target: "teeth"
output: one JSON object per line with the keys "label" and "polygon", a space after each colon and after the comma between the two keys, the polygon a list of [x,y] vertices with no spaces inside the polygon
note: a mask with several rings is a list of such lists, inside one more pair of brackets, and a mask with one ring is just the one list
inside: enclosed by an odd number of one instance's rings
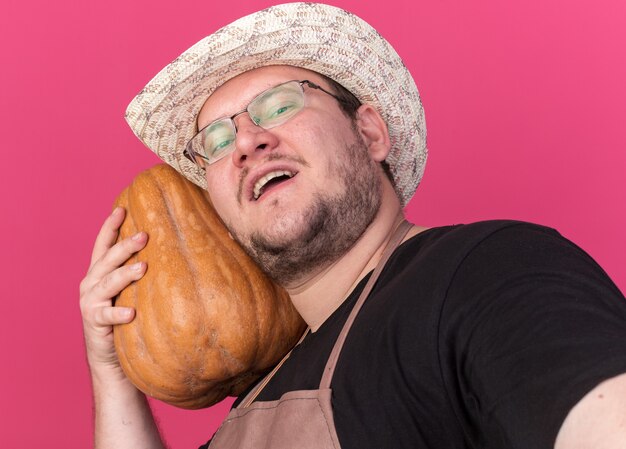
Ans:
{"label": "teeth", "polygon": [[253,191],[255,200],[258,199],[264,186],[271,180],[277,177],[284,176],[293,177],[294,173],[287,171],[282,171],[274,171],[267,174],[261,178],[255,183]]}

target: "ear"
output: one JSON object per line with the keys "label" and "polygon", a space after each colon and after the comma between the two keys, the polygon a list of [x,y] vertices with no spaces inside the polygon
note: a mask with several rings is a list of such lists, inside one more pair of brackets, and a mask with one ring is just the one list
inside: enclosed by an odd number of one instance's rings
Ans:
{"label": "ear", "polygon": [[372,105],[364,104],[359,107],[356,113],[356,126],[367,147],[371,157],[377,162],[381,162],[385,160],[390,150],[390,142],[388,128],[385,122],[377,110]]}

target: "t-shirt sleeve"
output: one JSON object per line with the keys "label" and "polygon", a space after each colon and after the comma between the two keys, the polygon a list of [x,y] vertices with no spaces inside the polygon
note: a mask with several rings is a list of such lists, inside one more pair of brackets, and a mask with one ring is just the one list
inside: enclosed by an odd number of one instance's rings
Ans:
{"label": "t-shirt sleeve", "polygon": [[587,393],[602,381],[626,372],[626,300],[602,269],[583,251],[551,229],[527,224],[517,224],[495,231],[477,243],[460,264],[447,292],[441,316],[439,347],[443,379],[453,403],[459,404],[455,411],[468,437],[479,447],[536,448],[552,448],[560,427],[568,412]]}

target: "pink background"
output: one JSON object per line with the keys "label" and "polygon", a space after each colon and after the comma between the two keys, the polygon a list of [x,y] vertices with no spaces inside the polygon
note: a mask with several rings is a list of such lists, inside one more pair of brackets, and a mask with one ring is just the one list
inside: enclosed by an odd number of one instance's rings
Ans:
{"label": "pink background", "polygon": [[[122,119],[126,104],[160,68],[202,37],[235,18],[271,4],[268,0],[243,2],[128,0],[56,2],[4,0],[0,20],[0,89],[2,162],[0,235],[4,236],[1,254],[2,281],[4,289],[0,328],[0,444],[6,448],[37,447],[63,448],[90,447],[92,428],[90,385],[85,361],[77,287],[87,267],[93,240],[115,197],[139,171],[158,161],[136,140]],[[621,0],[529,0],[520,2],[450,0],[442,1],[390,0],[375,2],[347,0],[331,2],[352,10],[375,26],[396,48],[415,77],[426,108],[430,157],[423,183],[407,211],[410,220],[429,226],[503,217],[534,221],[556,228],[595,257],[625,292],[626,288],[626,210],[626,138],[624,122],[626,117],[626,3]],[[227,410],[227,403],[206,411],[188,412],[157,404],[155,408],[172,448],[196,447],[210,436]]]}

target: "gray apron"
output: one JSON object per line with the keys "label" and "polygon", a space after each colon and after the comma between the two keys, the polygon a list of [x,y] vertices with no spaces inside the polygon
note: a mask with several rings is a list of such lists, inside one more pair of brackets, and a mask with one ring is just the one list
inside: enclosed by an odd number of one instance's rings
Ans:
{"label": "gray apron", "polygon": [[[290,353],[247,395],[237,408],[232,409],[211,441],[209,449],[340,449],[332,412],[330,385],[338,358],[348,333],[359,311],[373,287],[387,261],[412,226],[409,222],[403,221],[394,233],[383,253],[381,259],[352,310],[336,342],[327,362],[318,390],[304,390],[285,393],[279,400],[264,402],[253,402],[288,357]],[[304,340],[307,330],[300,340]]]}

